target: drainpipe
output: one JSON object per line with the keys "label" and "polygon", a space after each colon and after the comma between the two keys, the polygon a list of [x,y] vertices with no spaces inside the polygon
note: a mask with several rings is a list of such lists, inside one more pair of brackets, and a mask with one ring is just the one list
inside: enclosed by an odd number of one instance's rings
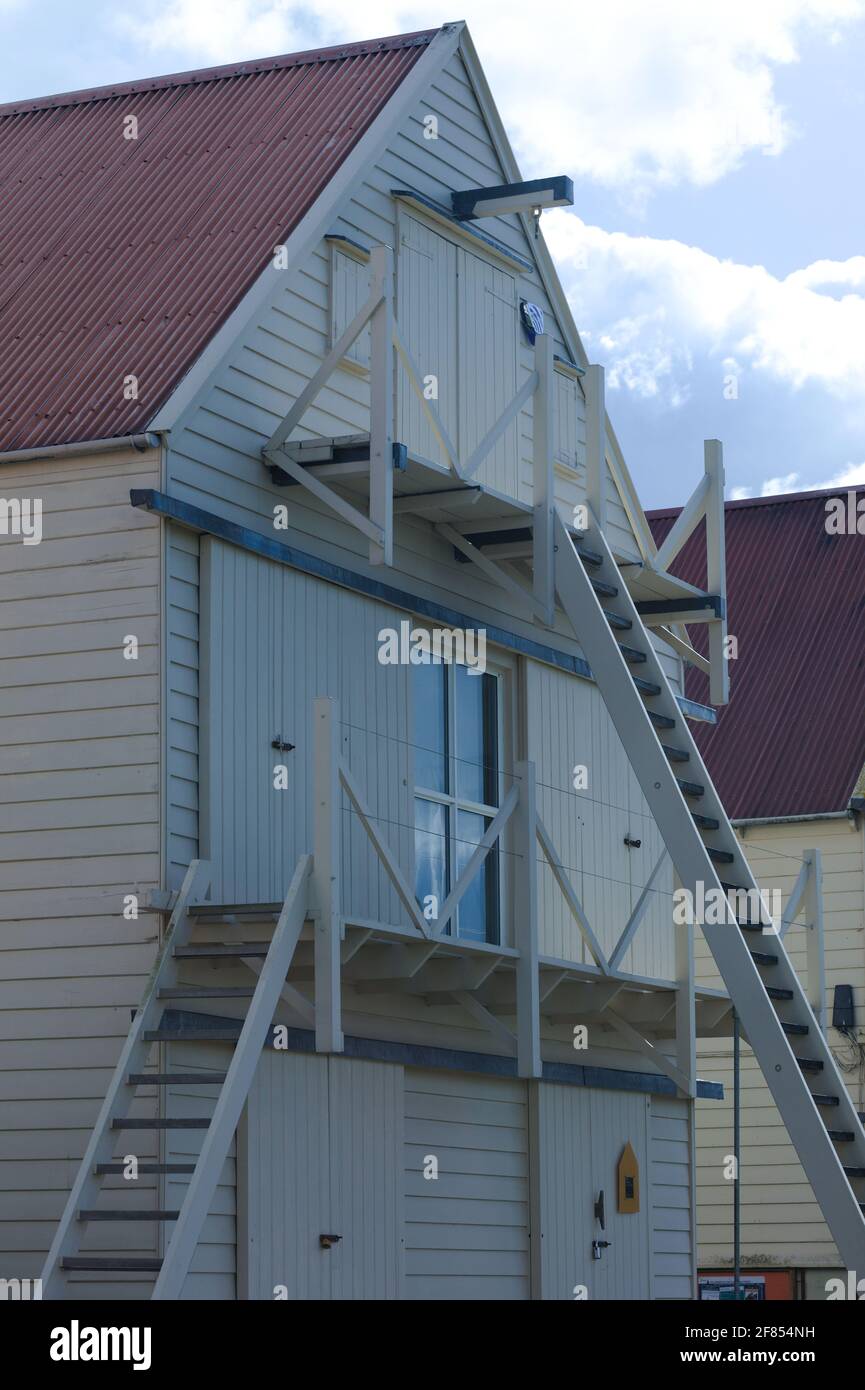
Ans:
{"label": "drainpipe", "polygon": [[734,1115],[734,1162],[735,1166],[734,1189],[734,1302],[740,1299],[741,1280],[741,1199],[740,1176],[741,1142],[740,1103],[740,1032],[738,1015],[734,1008],[732,1017],[733,1027]]}
{"label": "drainpipe", "polygon": [[132,435],[87,441],[79,441],[4,452],[0,452],[0,464],[25,462],[34,460],[73,457],[103,453],[126,449],[143,452],[160,447],[161,440],[158,434],[151,432]]}

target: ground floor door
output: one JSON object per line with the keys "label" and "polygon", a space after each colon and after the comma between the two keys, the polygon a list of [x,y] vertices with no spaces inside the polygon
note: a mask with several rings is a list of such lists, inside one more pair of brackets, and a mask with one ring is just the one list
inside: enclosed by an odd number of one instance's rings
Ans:
{"label": "ground floor door", "polygon": [[255,1300],[399,1299],[402,1280],[402,1067],[383,1063],[267,1050],[261,1057],[239,1135],[238,1184],[238,1296]]}

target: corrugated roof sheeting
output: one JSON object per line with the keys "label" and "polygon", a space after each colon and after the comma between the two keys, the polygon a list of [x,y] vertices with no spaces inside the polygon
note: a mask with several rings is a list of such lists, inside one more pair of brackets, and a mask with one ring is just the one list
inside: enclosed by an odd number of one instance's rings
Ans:
{"label": "corrugated roof sheeting", "polygon": [[[0,233],[0,451],[136,433],[143,429],[341,165],[438,31],[195,73],[0,107],[0,198],[4,209]],[[124,377],[138,378],[138,400],[124,400]],[[124,117],[137,117],[138,139],[124,139]]]}
{"label": "corrugated roof sheeting", "polygon": [[[826,498],[847,495],[841,491],[787,495],[725,504],[729,633],[738,640],[738,657],[730,662],[730,701],[719,709],[716,726],[700,725],[693,731],[729,816],[754,819],[845,810],[865,761],[865,535],[826,533]],[[705,586],[705,532],[703,522],[671,566],[672,572],[701,587]],[[679,509],[647,514],[657,543],[668,534]],[[686,693],[698,701],[708,701],[708,681],[699,671],[687,671]],[[706,628],[694,625],[688,630],[694,646],[706,652]]]}

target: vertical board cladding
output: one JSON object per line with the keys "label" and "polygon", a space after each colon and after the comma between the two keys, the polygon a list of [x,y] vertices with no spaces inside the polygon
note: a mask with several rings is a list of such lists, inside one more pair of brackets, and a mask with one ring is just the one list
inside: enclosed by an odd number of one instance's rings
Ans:
{"label": "vertical board cladding", "polygon": [[[603,950],[612,952],[663,850],[661,838],[597,687],[539,663],[528,662],[526,688],[529,755],[536,764],[538,810]],[[626,971],[666,979],[674,978],[675,968],[672,917],[672,870],[668,861],[654,880],[642,922],[619,966]],[[582,936],[545,861],[539,869],[541,954],[580,961],[588,959]],[[588,785],[575,790],[574,781],[576,768],[584,768]],[[639,847],[626,847],[624,837],[640,841]]]}
{"label": "vertical board cladding", "polygon": [[[540,1275],[542,1298],[557,1300],[580,1298],[611,1300],[652,1298],[653,1210],[649,1195],[649,1122],[650,1098],[638,1093],[584,1089],[572,1086],[544,1084],[537,1089],[537,1158],[540,1246]],[[617,1166],[626,1143],[632,1146],[639,1166],[641,1188],[639,1212],[625,1214],[617,1211]],[[592,1258],[593,1239],[609,1240],[598,1261]],[[605,1227],[595,1217],[595,1203],[603,1191]]]}
{"label": "vertical board cladding", "polygon": [[[236,1201],[237,1185],[236,1136],[232,1141],[181,1292],[182,1300],[232,1301],[237,1297],[236,1272],[237,1264]],[[168,1070],[193,1075],[197,1072],[226,1071],[232,1059],[231,1049],[217,1044],[185,1041],[167,1044]],[[187,1082],[166,1088],[165,1115],[172,1118],[212,1119],[220,1088],[211,1084]],[[207,1130],[199,1129],[171,1129],[166,1132],[166,1162],[196,1163]],[[173,1174],[164,1179],[164,1207],[169,1210],[180,1210],[190,1181],[189,1176]],[[173,1223],[165,1223],[163,1240],[166,1247],[174,1228]]]}
{"label": "vertical board cladding", "polygon": [[[265,1051],[249,1096],[241,1131],[241,1179],[244,1190],[241,1235],[242,1296],[255,1300],[341,1300],[400,1299],[402,1287],[402,1187],[403,1069],[399,1066],[334,1057]],[[340,1237],[328,1249],[320,1242],[322,1234]]]}
{"label": "vertical board cladding", "polygon": [[198,852],[199,729],[201,721],[199,705],[199,553],[200,543],[198,535],[169,524],[166,529],[167,551],[167,712],[168,745],[167,838],[166,870],[169,889],[179,888],[188,865]]}
{"label": "vertical board cladding", "polygon": [[691,1300],[694,1296],[693,1282],[695,1273],[694,1195],[692,1191],[692,1131],[690,1102],[671,1096],[651,1096],[649,1124],[651,1161],[650,1178],[653,1283],[652,1297],[659,1300]]}
{"label": "vertical board cladding", "polygon": [[[38,1275],[153,961],[158,919],[142,910],[134,920],[123,917],[125,896],[140,895],[160,882],[158,713],[159,709],[160,532],[157,520],[129,507],[129,490],[159,486],[158,455],[119,453],[3,466],[3,496],[42,500],[42,540],[26,547],[17,535],[0,538],[0,1093],[0,1278]],[[153,1255],[154,1228],[147,1222],[91,1224],[84,1249]],[[118,1275],[110,1285],[91,1273],[74,1280],[80,1297],[140,1297],[149,1289],[130,1276]],[[131,1205],[156,1205],[155,1188],[145,1178]],[[138,1097],[132,1115],[153,1115],[154,1098]],[[108,1207],[128,1199],[109,1184],[103,1198]],[[131,636],[138,638],[138,659],[123,659]]]}
{"label": "vertical board cladding", "polygon": [[[313,770],[312,727],[314,697],[329,694],[339,700],[341,749],[383,834],[406,870],[413,850],[407,667],[382,665],[377,658],[381,630],[398,625],[402,615],[382,605],[217,542],[207,541],[209,585],[207,780],[207,849],[214,866],[213,899],[226,902],[281,901],[300,853],[312,850]],[[342,798],[344,896],[351,914],[396,923],[402,911],[354,809]],[[282,753],[271,747],[276,737],[296,746]],[[287,788],[277,789],[278,768],[286,768]]]}
{"label": "vertical board cladding", "polygon": [[[528,1137],[527,1083],[451,1072],[405,1069],[405,1297],[420,1300],[518,1300],[530,1297]],[[432,1175],[431,1158],[437,1162],[437,1177]]]}
{"label": "vertical board cladding", "polygon": [[[823,930],[830,1042],[857,1108],[865,1111],[865,1087],[854,1051],[846,1038],[831,1027],[833,992],[836,984],[852,984],[857,1020],[861,1022],[865,1008],[865,930],[862,911],[865,888],[863,869],[863,830],[852,820],[840,820],[752,826],[738,833],[760,888],[769,896],[777,890],[782,908],[787,904],[807,850],[815,848],[821,851],[823,878]],[[742,1045],[742,1256],[755,1266],[828,1267],[840,1264],[837,1250],[759,1066],[744,1041]],[[733,1078],[731,1039],[701,1040],[698,1049],[700,1074],[725,1084],[725,1100],[712,1106],[702,1101],[697,1108],[699,1252],[701,1267],[719,1267],[729,1262],[732,1215],[731,1184],[723,1178],[723,1158],[731,1150]],[[802,912],[787,931],[783,942],[804,987],[808,987],[806,935],[807,911]],[[719,976],[701,933],[695,939],[697,982],[714,985]]]}

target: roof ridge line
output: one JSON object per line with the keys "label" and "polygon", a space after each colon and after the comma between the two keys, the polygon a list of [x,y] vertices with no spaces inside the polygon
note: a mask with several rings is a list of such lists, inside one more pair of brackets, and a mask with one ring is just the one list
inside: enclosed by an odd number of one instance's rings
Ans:
{"label": "roof ridge line", "polygon": [[376,53],[429,44],[444,26],[433,29],[280,55],[276,55],[210,67],[166,74],[158,76],[14,101],[0,104],[0,118],[42,110],[56,109],[112,99],[123,96],[140,95],[152,91],[252,75],[289,68],[334,61]]}
{"label": "roof ridge line", "polygon": [[[865,492],[865,482],[858,483],[839,484],[833,487],[774,494],[758,497],[725,499],[725,509],[764,505],[778,505],[791,502],[833,497],[849,492]],[[678,504],[673,506],[646,509],[647,518],[659,519],[679,515],[683,506]]]}

